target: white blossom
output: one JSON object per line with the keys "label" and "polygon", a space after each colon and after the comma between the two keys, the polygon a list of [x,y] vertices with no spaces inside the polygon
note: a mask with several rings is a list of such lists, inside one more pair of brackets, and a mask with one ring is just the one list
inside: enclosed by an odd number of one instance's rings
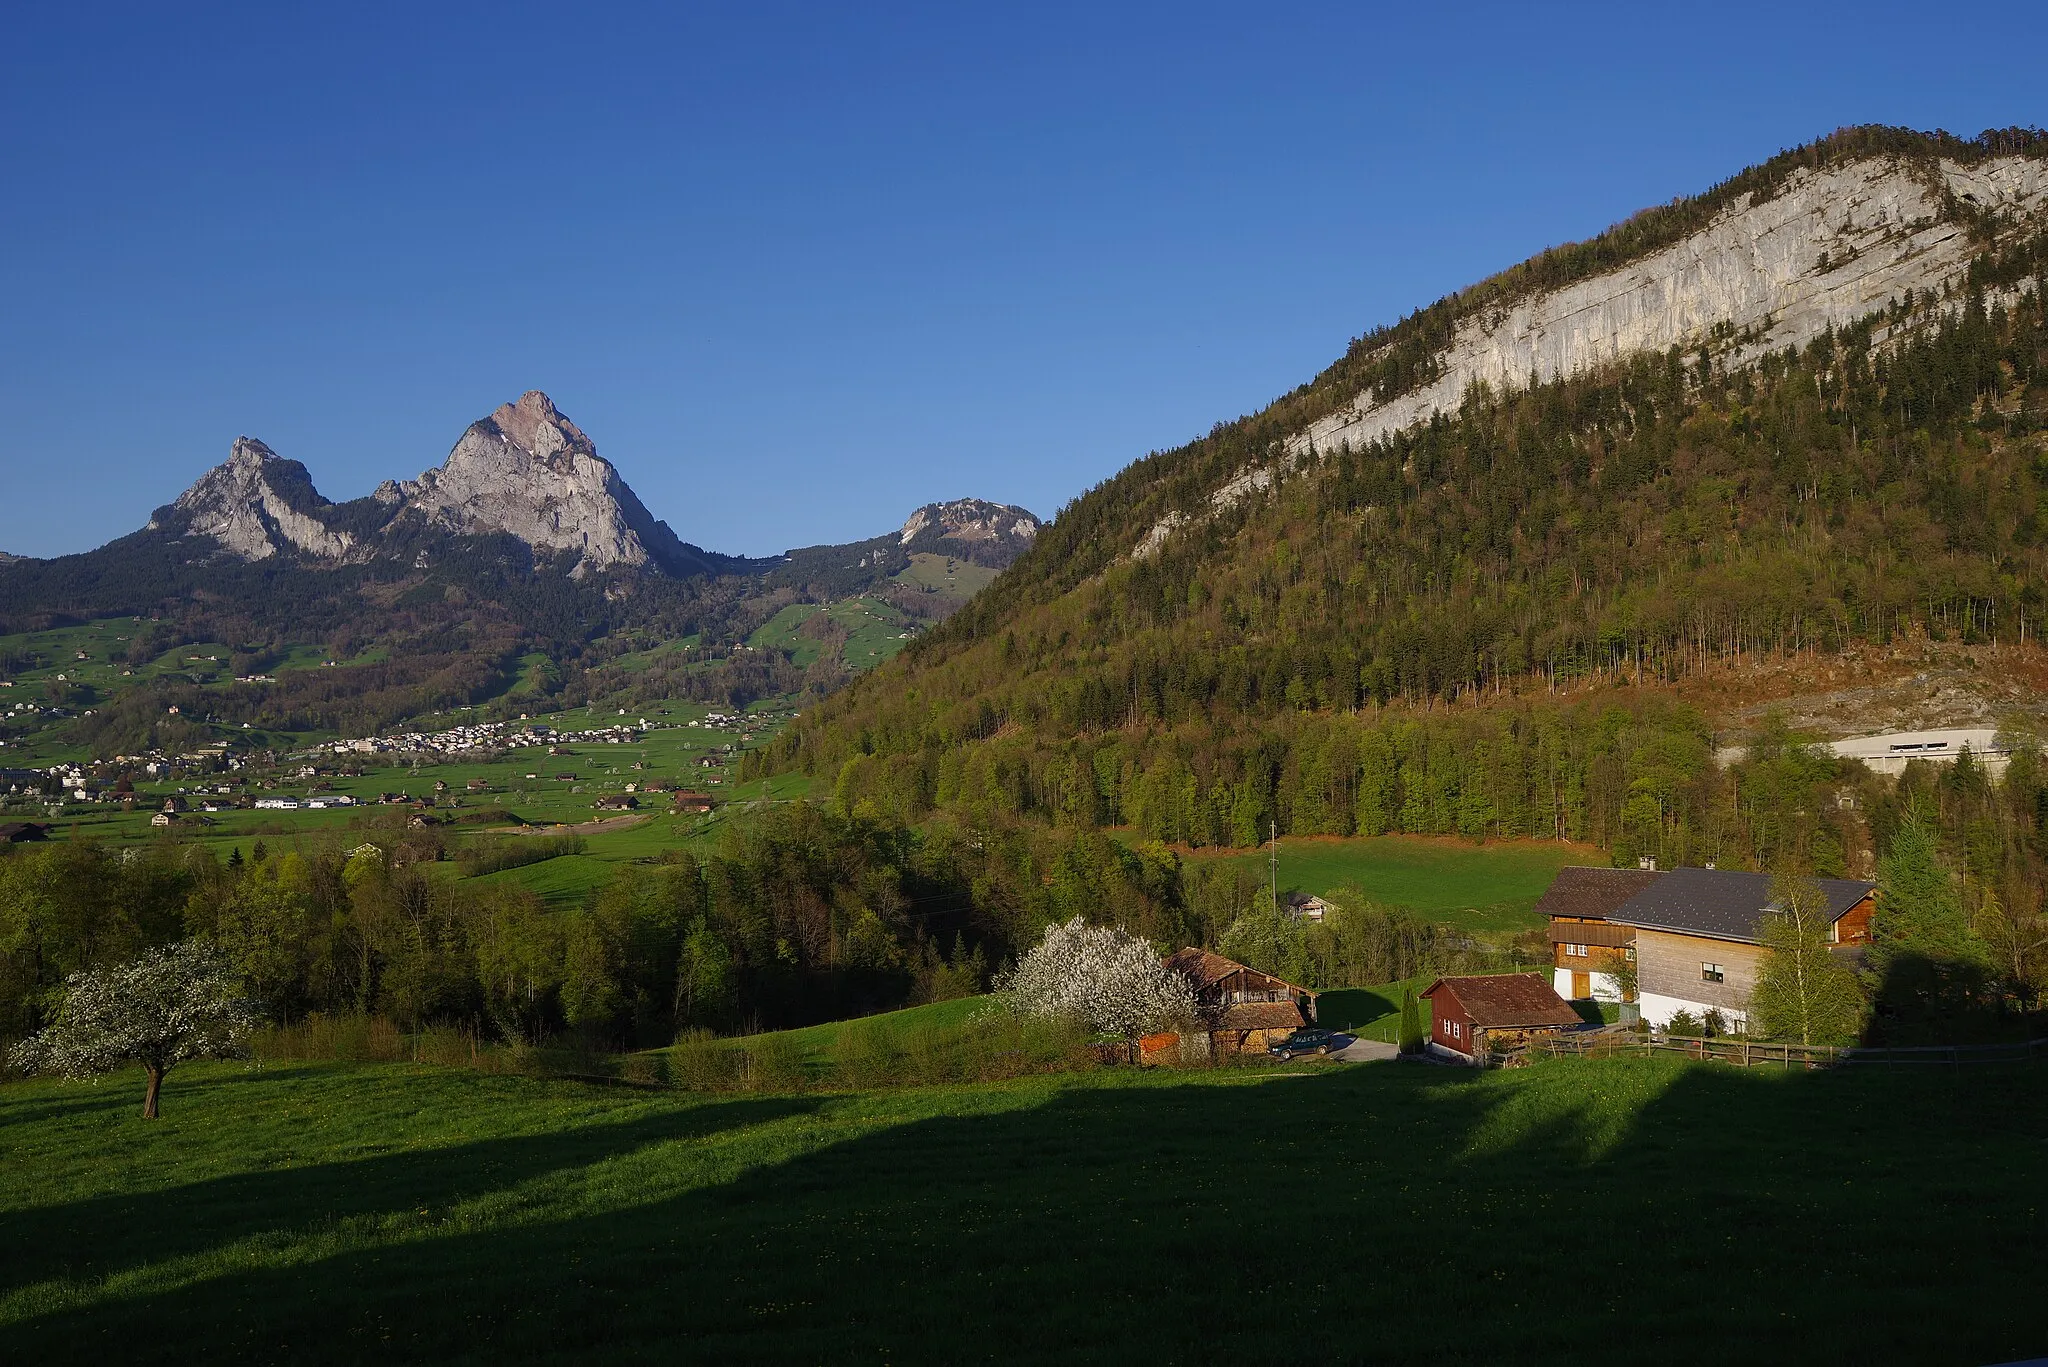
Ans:
{"label": "white blossom", "polygon": [[151,1076],[144,1115],[154,1118],[162,1076],[185,1059],[246,1057],[245,1040],[255,1018],[233,971],[217,950],[202,941],[190,941],[151,950],[130,963],[73,973],[67,980],[65,995],[54,1022],[10,1051],[10,1061],[19,1071],[52,1073],[70,1077],[96,1077],[127,1063],[141,1063]]}
{"label": "white blossom", "polygon": [[1186,977],[1165,967],[1147,941],[1119,929],[1091,926],[1079,917],[1047,928],[1044,938],[996,986],[996,996],[1015,1015],[1069,1018],[1102,1032],[1130,1038],[1160,1028],[1188,1023],[1197,1016],[1192,986]]}

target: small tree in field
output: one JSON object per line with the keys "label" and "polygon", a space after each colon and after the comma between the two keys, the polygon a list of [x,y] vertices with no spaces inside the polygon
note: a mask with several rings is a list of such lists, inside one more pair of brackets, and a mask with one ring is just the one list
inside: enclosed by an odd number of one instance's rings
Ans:
{"label": "small tree in field", "polygon": [[1041,943],[1026,954],[1011,973],[997,982],[996,996],[1015,1015],[1071,1019],[1104,1033],[1133,1038],[1151,1030],[1192,1021],[1197,1016],[1192,986],[1186,976],[1166,968],[1147,941],[1121,930],[1090,925],[1077,915],[1071,922],[1049,926]]}
{"label": "small tree in field", "polygon": [[1417,1055],[1424,1050],[1425,1034],[1421,1019],[1420,1005],[1413,988],[1410,984],[1403,987],[1400,1009],[1399,1036],[1398,1043],[1400,1053]]}
{"label": "small tree in field", "polygon": [[220,953],[202,941],[190,941],[152,950],[128,964],[77,972],[67,979],[65,995],[54,1022],[13,1049],[9,1062],[25,1073],[47,1072],[70,1077],[98,1077],[126,1063],[141,1063],[148,1075],[143,1116],[157,1119],[162,1080],[175,1064],[188,1059],[246,1057],[246,1038],[254,1016],[241,994],[241,985]]}

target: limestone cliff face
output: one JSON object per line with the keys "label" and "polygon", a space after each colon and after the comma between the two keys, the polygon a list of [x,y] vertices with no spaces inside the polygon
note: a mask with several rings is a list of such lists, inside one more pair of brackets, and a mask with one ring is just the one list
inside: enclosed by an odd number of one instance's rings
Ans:
{"label": "limestone cliff face", "polygon": [[180,523],[184,535],[209,537],[230,553],[247,560],[260,560],[290,549],[327,560],[343,557],[354,543],[347,533],[330,529],[318,514],[332,506],[316,492],[302,463],[282,459],[261,441],[244,436],[235,441],[228,461],[208,472],[148,525],[153,529]]}
{"label": "limestone cliff face", "polygon": [[457,533],[506,532],[545,552],[574,551],[578,556],[576,571],[648,564],[667,530],[655,521],[609,463],[597,455],[593,442],[540,391],[531,391],[467,429],[443,465],[403,484],[383,486],[374,497],[422,515],[432,524]]}
{"label": "limestone cliff face", "polygon": [[925,505],[912,513],[898,533],[899,544],[907,550],[949,553],[1000,568],[1007,565],[1031,546],[1041,525],[1039,520],[1025,508],[969,498]]}
{"label": "limestone cliff face", "polygon": [[1469,387],[1482,381],[1498,391],[1572,374],[1642,351],[1696,346],[1725,324],[1724,335],[1762,334],[1729,357],[1732,363],[1811,340],[1826,330],[1864,318],[1912,290],[1923,295],[1958,280],[1979,250],[1963,224],[1942,214],[1942,191],[1978,209],[2032,216],[2048,206],[2048,161],[2015,156],[1964,166],[1942,161],[1933,176],[1890,157],[1795,173],[1787,186],[1761,204],[1742,197],[1701,231],[1619,270],[1461,321],[1434,383],[1381,403],[1369,391],[1292,438],[1289,450],[1329,453],[1346,441],[1356,448],[1441,412],[1455,412]]}

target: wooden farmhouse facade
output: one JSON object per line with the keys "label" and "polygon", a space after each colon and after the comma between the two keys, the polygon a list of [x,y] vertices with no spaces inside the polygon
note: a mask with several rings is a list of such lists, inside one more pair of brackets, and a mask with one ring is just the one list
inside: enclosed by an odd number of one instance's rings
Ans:
{"label": "wooden farmhouse facade", "polygon": [[[1611,967],[1621,956],[1634,956],[1642,1018],[1661,1028],[1681,1010],[1699,1018],[1717,1010],[1732,1031],[1746,1029],[1749,1003],[1767,952],[1760,944],[1764,920],[1772,911],[1769,874],[1694,868],[1659,871],[1565,868],[1538,905],[1549,913],[1554,985],[1560,996],[1621,1000]],[[1851,880],[1817,879],[1826,898],[1830,943],[1844,953],[1858,952],[1869,940],[1875,885]]]}
{"label": "wooden farmhouse facade", "polygon": [[1552,986],[1558,996],[1567,1000],[1622,1001],[1625,995],[1615,975],[1615,966],[1633,952],[1633,928],[1611,923],[1611,914],[1661,876],[1652,870],[1581,867],[1562,868],[1535,908],[1548,918],[1548,933],[1553,957]]}
{"label": "wooden farmhouse facade", "polygon": [[1188,978],[1213,1048],[1222,1052],[1260,1052],[1308,1023],[1314,1015],[1314,993],[1204,949],[1189,947],[1165,958],[1164,965]]}
{"label": "wooden farmhouse facade", "polygon": [[1492,1053],[1524,1044],[1530,1037],[1580,1026],[1583,1018],[1536,973],[1440,977],[1420,995],[1430,1002],[1433,1018],[1430,1039],[1431,1050],[1468,1062],[1478,1061]]}

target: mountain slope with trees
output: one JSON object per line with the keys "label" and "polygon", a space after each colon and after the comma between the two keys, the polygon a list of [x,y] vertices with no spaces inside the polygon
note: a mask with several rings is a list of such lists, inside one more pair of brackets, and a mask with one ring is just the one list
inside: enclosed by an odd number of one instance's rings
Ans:
{"label": "mountain slope with trees", "polygon": [[[1628,223],[1595,243],[1547,254],[1374,337],[1314,383],[1185,447],[1143,460],[1065,508],[1031,553],[968,609],[786,732],[764,766],[803,769],[833,782],[839,803],[899,818],[1131,827],[1138,837],[1194,845],[1252,845],[1270,833],[1574,837],[1603,843],[1617,857],[1868,874],[1905,798],[1939,806],[1945,849],[2016,904],[2038,904],[2044,829],[2036,763],[2017,763],[2001,794],[1970,773],[1916,776],[1894,790],[1824,753],[1768,733],[1732,769],[1716,764],[1716,719],[1687,701],[1689,687],[1764,660],[1817,657],[1867,643],[1942,642],[2017,666],[2035,655],[2048,579],[2041,498],[2048,485],[2048,333],[2040,286],[2048,248],[2043,219],[1981,216],[1954,206],[1976,249],[1957,275],[1797,346],[1751,354],[1751,340],[1707,321],[1697,342],[1504,392],[1473,386],[1459,408],[1356,448],[1289,460],[1290,439],[1373,383],[1404,383],[1384,366],[1414,348],[1416,374],[1429,371],[1427,346],[1471,310],[1630,260],[1709,218],[1733,193],[1725,188]],[[1855,129],[1730,181],[1747,195],[1804,167],[1857,158],[2042,158],[2048,139],[2004,133],[1972,142]]]}

